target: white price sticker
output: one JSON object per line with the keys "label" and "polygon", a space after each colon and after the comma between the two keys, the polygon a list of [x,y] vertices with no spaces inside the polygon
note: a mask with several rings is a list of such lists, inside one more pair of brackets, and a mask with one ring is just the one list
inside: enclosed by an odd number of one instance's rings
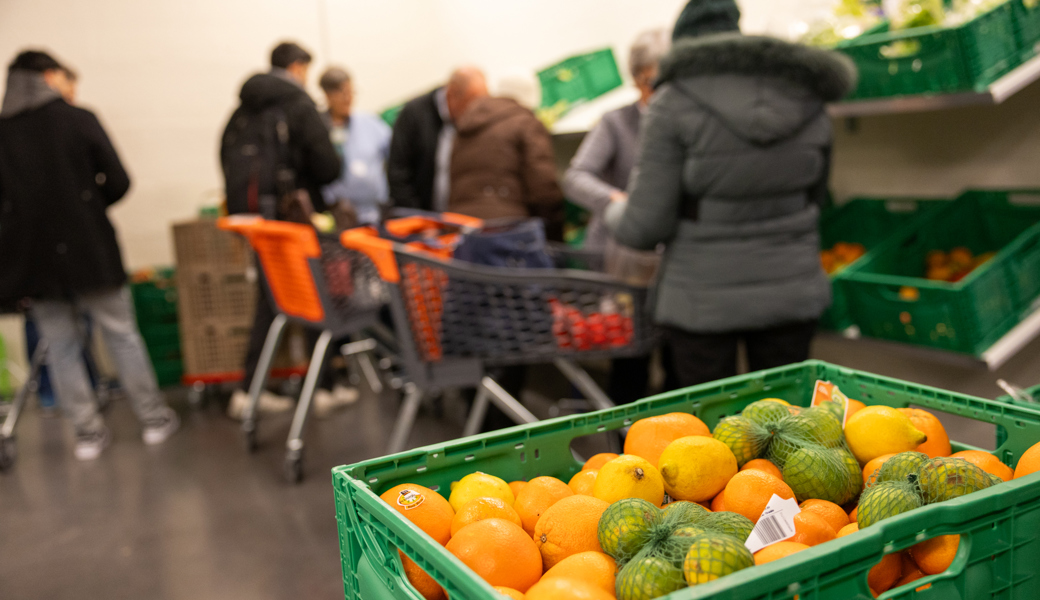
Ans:
{"label": "white price sticker", "polygon": [[768,504],[745,543],[749,551],[753,554],[770,545],[790,538],[795,535],[794,516],[801,512],[796,499],[784,499],[775,494],[773,494]]}

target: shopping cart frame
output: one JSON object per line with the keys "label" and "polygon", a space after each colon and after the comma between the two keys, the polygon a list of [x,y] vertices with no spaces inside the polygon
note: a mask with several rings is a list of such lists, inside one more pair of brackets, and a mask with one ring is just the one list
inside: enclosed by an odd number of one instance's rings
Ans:
{"label": "shopping cart frame", "polygon": [[[379,312],[384,301],[368,298],[369,302],[356,306],[343,306],[351,297],[332,294],[326,269],[334,258],[332,252],[341,260],[351,260],[351,256],[345,255],[335,236],[323,236],[309,225],[265,220],[258,216],[239,215],[220,219],[217,227],[244,235],[254,250],[267,282],[263,289],[278,312],[268,331],[253,379],[249,383],[250,400],[243,417],[242,430],[247,450],[252,453],[257,447],[257,425],[259,398],[268,381],[275,354],[287,324],[291,321],[320,333],[312,353],[286,442],[285,475],[290,482],[300,482],[303,477],[303,431],[323,368],[327,351],[334,340],[350,340],[339,349],[346,359],[356,359],[374,391],[381,391],[382,385],[369,354],[379,345],[365,330],[379,326]],[[371,293],[382,294],[385,287],[379,282],[380,290]]]}
{"label": "shopping cart frame", "polygon": [[[391,311],[398,336],[398,351],[409,380],[402,406],[389,443],[388,452],[394,453],[404,450],[425,392],[432,389],[476,387],[477,394],[463,430],[463,436],[474,435],[479,431],[489,404],[493,404],[518,424],[536,422],[537,418],[515,398],[503,389],[487,372],[489,367],[516,365],[553,364],[588,400],[597,410],[614,407],[613,403],[587,372],[576,363],[576,359],[593,359],[643,355],[652,349],[656,340],[650,312],[653,289],[626,284],[601,273],[564,269],[503,269],[450,260],[424,251],[421,245],[401,243],[378,237],[373,229],[359,228],[341,234],[343,246],[367,254],[388,284]],[[510,356],[444,357],[434,361],[422,356],[416,341],[415,324],[410,316],[402,290],[402,272],[409,265],[447,271],[464,280],[495,286],[517,287],[540,286],[562,288],[575,287],[606,292],[621,292],[638,299],[639,309],[634,312],[640,331],[639,341],[623,348],[569,351],[556,347],[547,347],[541,352]]]}

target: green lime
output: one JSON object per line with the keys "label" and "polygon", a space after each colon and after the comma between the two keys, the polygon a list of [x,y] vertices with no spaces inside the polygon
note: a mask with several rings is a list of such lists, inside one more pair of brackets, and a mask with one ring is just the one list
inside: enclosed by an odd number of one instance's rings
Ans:
{"label": "green lime", "polygon": [[902,452],[888,459],[872,474],[868,483],[868,487],[878,483],[889,481],[906,481],[908,475],[917,473],[921,466],[930,460],[926,454],[918,452]]}
{"label": "green lime", "polygon": [[917,508],[923,505],[922,499],[912,483],[903,481],[888,481],[876,484],[865,491],[860,498],[857,510],[857,521],[861,530],[880,521]]}
{"label": "green lime", "polygon": [[612,503],[601,516],[598,526],[598,539],[603,551],[613,557],[620,563],[633,557],[650,539],[652,529],[661,521],[661,511],[650,502],[637,498],[628,498]]}
{"label": "green lime", "polygon": [[715,536],[704,536],[696,539],[689,549],[685,559],[683,571],[687,583],[691,586],[706,583],[754,565],[754,559],[752,555],[742,542],[728,535],[719,535]]}
{"label": "green lime", "polygon": [[[918,479],[922,497],[927,504],[948,500],[972,493],[989,487],[994,484],[988,473],[977,466],[963,459],[955,458],[935,458],[923,463],[918,470]],[[882,471],[886,465],[897,457],[894,457],[883,465]]]}
{"label": "green lime", "polygon": [[766,400],[761,400],[749,404],[741,413],[742,417],[752,422],[764,427],[770,427],[775,424],[781,419],[791,414],[788,406],[777,402]]}
{"label": "green lime", "polygon": [[659,556],[648,556],[631,561],[622,568],[616,579],[615,586],[617,600],[652,600],[688,586],[683,577],[683,570],[675,566],[671,561]]}
{"label": "green lime", "polygon": [[732,536],[742,542],[746,541],[754,527],[754,523],[750,520],[742,515],[736,513],[723,511],[710,514],[702,523],[702,526],[708,529]]}
{"label": "green lime", "polygon": [[[737,460],[738,468],[750,461],[761,456],[769,442],[769,432],[761,426],[741,416],[735,416],[726,418],[719,422],[713,433],[713,437],[730,448]],[[776,403],[770,402],[768,404],[783,406]]]}

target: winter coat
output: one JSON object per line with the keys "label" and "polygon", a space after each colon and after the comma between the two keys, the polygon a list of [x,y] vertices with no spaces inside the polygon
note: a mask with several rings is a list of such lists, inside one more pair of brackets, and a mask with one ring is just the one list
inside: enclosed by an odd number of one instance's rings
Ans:
{"label": "winter coat", "polygon": [[239,117],[259,112],[273,106],[280,106],[284,112],[289,131],[290,167],[295,171],[297,188],[307,190],[315,210],[321,212],[327,209],[322,192],[322,187],[338,178],[341,171],[341,160],[330,139],[329,133],[318,112],[314,102],[304,89],[286,77],[270,73],[252,75],[243,85],[240,92],[240,105],[231,116],[222,138],[221,163],[227,166],[229,158],[224,155],[230,148],[228,141],[234,130],[232,126]]}
{"label": "winter coat", "polygon": [[626,191],[636,158],[640,125],[642,116],[638,102],[630,105],[608,112],[583,140],[566,173],[563,184],[564,191],[570,201],[590,211],[591,215],[587,226],[583,249],[601,250],[606,247],[610,234],[603,220],[603,214],[611,202],[612,191]]}
{"label": "winter coat", "polygon": [[387,175],[391,200],[394,206],[433,211],[434,182],[436,173],[436,156],[440,132],[444,123],[437,106],[436,95],[439,88],[405,103],[394,124],[387,167]]}
{"label": "winter coat", "polygon": [[843,98],[855,85],[856,71],[850,61],[837,54],[762,37],[747,37],[732,33],[680,39],[662,63],[658,89],[644,118],[640,154],[627,205],[608,210],[607,220],[620,244],[647,250],[662,242],[667,243],[655,314],[660,323],[695,333],[742,331],[817,319],[830,303],[830,287],[819,261],[818,204],[826,194],[832,131],[823,104]]}
{"label": "winter coat", "polygon": [[[47,97],[45,103],[24,105],[16,112],[5,112],[0,118],[0,304],[9,305],[24,298],[66,299],[75,295],[118,288],[126,282],[126,276],[115,231],[105,210],[125,195],[131,183],[111,142],[94,114],[55,97]],[[15,92],[9,78],[7,94]]]}
{"label": "winter coat", "polygon": [[452,157],[449,207],[451,211],[484,219],[537,216],[546,220],[546,231],[551,239],[560,239],[562,230],[562,210],[563,196],[557,181],[555,160],[550,134],[532,112],[511,99],[490,97],[477,100],[459,117]]}

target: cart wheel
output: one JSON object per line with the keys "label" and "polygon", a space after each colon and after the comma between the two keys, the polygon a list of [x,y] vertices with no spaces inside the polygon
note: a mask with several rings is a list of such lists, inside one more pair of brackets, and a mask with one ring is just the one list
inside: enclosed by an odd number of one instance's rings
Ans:
{"label": "cart wheel", "polygon": [[11,467],[14,463],[16,455],[16,450],[14,438],[0,438],[0,471],[5,471]]}
{"label": "cart wheel", "polygon": [[252,453],[256,451],[258,446],[257,439],[257,434],[255,424],[250,427],[243,429],[243,433],[245,445],[247,452]]}
{"label": "cart wheel", "polygon": [[200,409],[203,405],[205,401],[205,397],[206,389],[204,385],[196,383],[188,392],[187,400],[191,409],[196,410]]}
{"label": "cart wheel", "polygon": [[296,484],[301,482],[303,478],[303,474],[302,455],[291,456],[287,455],[285,459],[284,468],[284,473],[287,480],[290,483]]}

